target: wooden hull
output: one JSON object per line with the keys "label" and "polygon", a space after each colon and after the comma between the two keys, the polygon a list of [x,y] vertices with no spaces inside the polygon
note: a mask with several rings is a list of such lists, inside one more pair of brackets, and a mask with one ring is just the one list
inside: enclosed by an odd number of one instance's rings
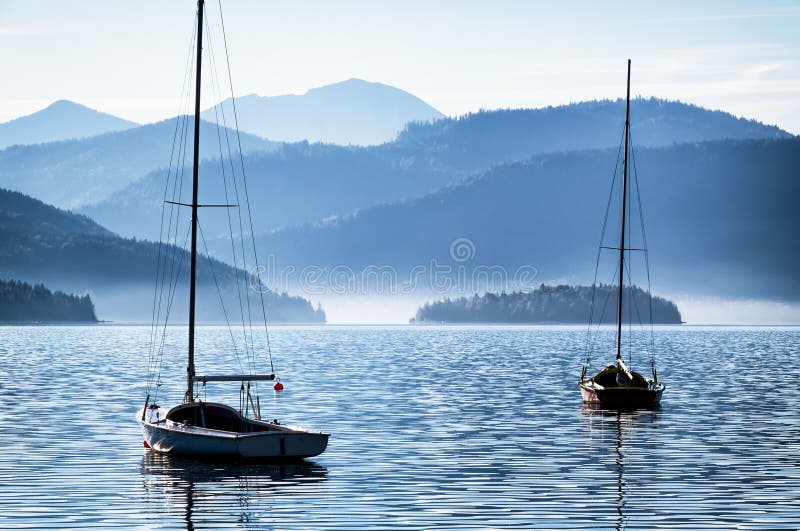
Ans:
{"label": "wooden hull", "polygon": [[646,388],[629,386],[623,386],[600,388],[594,387],[590,381],[579,382],[583,401],[588,403],[597,404],[610,409],[640,409],[659,406],[664,389],[663,385]]}
{"label": "wooden hull", "polygon": [[327,447],[329,434],[308,431],[257,421],[249,421],[268,427],[268,430],[243,433],[210,429],[196,426],[181,424],[167,420],[162,416],[149,415],[144,421],[139,411],[138,420],[142,427],[145,443],[155,451],[167,454],[183,456],[228,459],[266,459],[287,460],[311,457],[321,454]]}

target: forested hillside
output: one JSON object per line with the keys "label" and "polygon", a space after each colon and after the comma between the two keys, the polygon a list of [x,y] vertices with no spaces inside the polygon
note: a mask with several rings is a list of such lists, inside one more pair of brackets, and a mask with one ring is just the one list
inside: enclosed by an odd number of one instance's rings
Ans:
{"label": "forested hillside", "polygon": [[[91,291],[95,296],[95,302],[102,307],[113,293],[115,303],[112,309],[128,319],[149,319],[156,273],[156,265],[160,255],[164,270],[170,271],[180,298],[174,306],[176,314],[184,315],[185,299],[184,292],[188,275],[188,252],[174,247],[159,248],[159,244],[142,240],[121,238],[86,218],[48,205],[18,193],[0,189],[0,277],[16,279],[38,284],[43,283],[60,290],[79,292]],[[216,288],[218,282],[229,309],[236,299],[236,270],[225,263],[201,257],[198,261],[198,286],[206,301],[199,312],[202,318],[219,320],[223,318]],[[267,290],[264,301],[272,321],[313,322],[325,321],[324,312],[314,310],[308,300]],[[239,272],[240,280],[252,283],[247,274]]]}
{"label": "forested hillside", "polygon": [[97,318],[95,314],[94,306],[89,295],[79,296],[65,293],[58,291],[52,292],[41,284],[31,285],[27,283],[10,280],[0,280],[0,322],[96,322]]}
{"label": "forested hillside", "polygon": [[[620,144],[624,115],[624,102],[601,101],[530,110],[487,111],[452,119],[438,120],[431,124],[413,124],[394,142],[375,147],[361,148],[302,143],[285,145],[273,153],[253,154],[245,158],[251,202],[258,207],[253,210],[256,232],[265,233],[281,227],[313,222],[332,216],[341,216],[379,204],[415,198],[480,174],[495,165],[525,160],[542,153],[616,147]],[[674,143],[733,138],[784,138],[790,135],[774,127],[681,103],[650,99],[633,102],[634,143],[646,146],[666,146]],[[158,238],[158,222],[165,186],[165,172],[159,170],[125,188],[106,200],[80,210],[116,232],[130,236]],[[202,201],[216,203],[225,201],[225,183],[230,187],[232,173],[241,174],[238,161],[230,162],[209,161],[201,167],[202,185],[200,191]],[[228,233],[225,216],[206,212],[205,221],[209,233],[219,235]],[[190,194],[187,178],[183,183],[182,197],[186,200]]]}
{"label": "forested hillside", "polygon": [[[602,224],[617,158],[617,149],[539,155],[526,162],[495,167],[480,178],[413,200],[363,210],[352,215],[264,235],[259,246],[277,257],[281,265],[291,264],[299,268],[309,264],[328,269],[341,264],[357,271],[370,265],[392,265],[404,279],[414,266],[436,263],[466,268],[467,274],[479,266],[499,266],[510,272],[521,266],[535,266],[540,282],[591,283]],[[676,290],[711,295],[800,300],[800,282],[795,271],[800,242],[794,231],[800,224],[800,212],[795,203],[800,191],[797,169],[800,165],[800,139],[779,140],[721,141],[634,150],[655,285],[660,292]],[[451,243],[460,238],[468,239],[473,249],[471,260],[458,263],[451,255]]]}
{"label": "forested hillside", "polygon": [[[590,322],[590,316],[593,323],[612,324],[617,322],[617,286],[599,285],[595,290],[590,286],[542,285],[531,292],[493,293],[451,299],[447,298],[423,305],[417,312],[411,322],[456,323],[548,323],[585,324]],[[650,304],[647,293],[638,287],[625,287],[623,291],[623,323],[650,324]],[[652,298],[652,323],[657,324],[678,324],[682,322],[679,310],[673,302],[657,296]],[[595,303],[595,312],[591,311],[593,299]]]}
{"label": "forested hillside", "polygon": [[[442,119],[431,123],[411,124],[395,143],[396,150],[413,151],[445,167],[467,171],[485,169],[496,163],[524,160],[539,153],[615,147],[621,143],[625,113],[625,101],[621,99],[584,102],[545,108],[484,111],[455,118]],[[631,102],[631,122],[632,140],[637,145],[650,147],[665,146],[676,143],[725,139],[788,138],[792,136],[777,127],[684,103],[653,98],[639,99]]]}

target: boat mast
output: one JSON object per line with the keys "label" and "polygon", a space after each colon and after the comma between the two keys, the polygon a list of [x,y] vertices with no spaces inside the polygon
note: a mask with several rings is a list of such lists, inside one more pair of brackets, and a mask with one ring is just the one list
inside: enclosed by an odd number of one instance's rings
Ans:
{"label": "boat mast", "polygon": [[622,318],[623,285],[624,275],[625,232],[626,224],[626,211],[628,164],[629,130],[630,126],[630,83],[631,61],[629,58],[628,62],[627,81],[626,112],[624,142],[623,179],[622,206],[622,215],[620,245],[619,250],[619,279],[618,302],[617,329],[617,339],[616,360],[621,360]]}
{"label": "boat mast", "polygon": [[187,379],[187,390],[183,402],[193,402],[193,388],[195,373],[194,355],[195,331],[196,281],[197,236],[198,188],[199,143],[200,121],[201,77],[203,22],[204,0],[198,0],[197,15],[198,19],[197,34],[196,89],[195,100],[194,135],[194,145],[192,183],[191,246],[190,279],[189,324]]}

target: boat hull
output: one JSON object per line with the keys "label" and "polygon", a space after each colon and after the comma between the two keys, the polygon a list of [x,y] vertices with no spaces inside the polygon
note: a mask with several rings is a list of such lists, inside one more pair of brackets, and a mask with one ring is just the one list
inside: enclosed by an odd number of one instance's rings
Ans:
{"label": "boat hull", "polygon": [[270,426],[270,430],[242,433],[209,429],[172,422],[164,419],[150,418],[142,419],[140,411],[138,420],[142,428],[144,440],[151,449],[160,453],[183,456],[228,459],[266,459],[287,460],[307,458],[321,454],[327,447],[329,434],[318,432],[311,432],[285,426],[264,424]]}
{"label": "boat hull", "polygon": [[650,388],[623,386],[600,388],[594,386],[589,382],[579,382],[583,401],[589,403],[612,409],[637,409],[657,407],[660,403],[664,388],[663,384]]}

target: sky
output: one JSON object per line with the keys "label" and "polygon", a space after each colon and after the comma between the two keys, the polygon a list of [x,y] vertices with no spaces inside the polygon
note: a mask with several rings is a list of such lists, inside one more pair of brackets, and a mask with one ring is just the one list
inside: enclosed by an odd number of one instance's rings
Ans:
{"label": "sky", "polygon": [[[223,5],[235,94],[286,95],[354,77],[389,84],[413,93],[448,115],[458,115],[481,109],[533,107],[624,96],[626,59],[633,60],[632,93],[688,102],[758,120],[800,135],[800,2],[779,1],[561,2],[507,1],[323,1],[226,0]],[[100,1],[0,0],[0,123],[35,111],[58,99],[68,99],[142,124],[177,115],[195,8],[194,0]],[[208,0],[207,10],[212,32],[219,30],[218,0]]]}

